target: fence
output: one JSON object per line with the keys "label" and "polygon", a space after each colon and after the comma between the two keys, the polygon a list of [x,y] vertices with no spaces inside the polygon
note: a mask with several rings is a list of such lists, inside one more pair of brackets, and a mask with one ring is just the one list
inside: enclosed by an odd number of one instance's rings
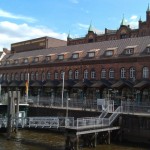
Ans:
{"label": "fence", "polygon": [[121,101],[121,105],[123,110],[121,111],[124,113],[141,113],[150,114],[150,102],[137,102],[125,101]]}

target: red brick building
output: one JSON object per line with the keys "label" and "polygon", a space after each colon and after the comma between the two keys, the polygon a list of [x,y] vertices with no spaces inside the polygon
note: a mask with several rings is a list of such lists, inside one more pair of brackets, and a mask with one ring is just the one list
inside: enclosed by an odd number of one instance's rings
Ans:
{"label": "red brick building", "polygon": [[120,27],[117,31],[110,32],[107,28],[104,35],[96,35],[93,31],[89,30],[87,35],[83,38],[77,39],[72,39],[68,38],[67,42],[64,41],[46,37],[22,42],[16,43],[11,45],[11,52],[6,54],[0,62],[0,67],[2,94],[6,93],[10,89],[20,89],[23,97],[25,94],[25,83],[29,72],[30,78],[30,86],[29,95],[36,96],[40,93],[40,96],[45,96],[49,97],[53,92],[56,97],[61,97],[62,84],[63,72],[65,72],[65,82],[64,80],[65,91],[64,95],[65,97],[67,92],[72,99],[84,99],[85,96],[89,101],[98,98],[107,98],[111,96],[114,99],[135,99],[138,101],[150,102],[150,77],[149,73],[150,67],[150,11],[148,7],[146,14],[147,18],[145,22],[139,21],[139,28],[133,30],[128,26],[125,25],[123,20]]}

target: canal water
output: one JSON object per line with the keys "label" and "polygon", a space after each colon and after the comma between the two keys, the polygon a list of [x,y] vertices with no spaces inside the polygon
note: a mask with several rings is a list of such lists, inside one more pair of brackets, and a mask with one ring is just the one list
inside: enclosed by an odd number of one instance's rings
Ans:
{"label": "canal water", "polygon": [[[17,134],[13,134],[11,140],[7,140],[5,134],[0,133],[0,150],[63,150],[64,148],[65,141],[65,137],[63,134],[51,132],[49,131],[39,131],[23,130],[19,130]],[[138,144],[133,145],[129,144],[125,144],[119,145],[121,144],[114,144],[108,145],[102,144],[104,145],[99,145],[95,148],[81,148],[81,150],[93,150],[91,149],[98,150],[149,150],[150,148],[145,148],[142,146]]]}

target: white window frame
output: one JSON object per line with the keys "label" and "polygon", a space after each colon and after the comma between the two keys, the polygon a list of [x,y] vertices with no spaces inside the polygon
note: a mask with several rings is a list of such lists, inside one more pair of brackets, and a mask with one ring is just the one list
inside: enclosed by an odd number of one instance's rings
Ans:
{"label": "white window frame", "polygon": [[46,61],[50,61],[51,60],[51,56],[46,56]]}
{"label": "white window frame", "polygon": [[42,77],[41,78],[43,82],[45,79],[45,72],[42,72]]}
{"label": "white window frame", "polygon": [[24,63],[28,63],[28,58],[25,58],[24,61]]}
{"label": "white window frame", "polygon": [[95,79],[96,78],[96,74],[95,70],[92,70],[91,73],[91,79]]}
{"label": "white window frame", "polygon": [[88,70],[86,68],[84,71],[84,79],[88,79]]}
{"label": "white window frame", "polygon": [[106,69],[103,68],[101,71],[101,78],[104,79],[106,78]]}
{"label": "white window frame", "polygon": [[39,62],[39,57],[35,57],[34,60],[34,62]]}
{"label": "white window frame", "polygon": [[75,70],[74,77],[75,79],[79,79],[79,71],[77,70]]}
{"label": "white window frame", "polygon": [[108,56],[113,56],[113,50],[107,50],[105,55]]}
{"label": "white window frame", "polygon": [[69,75],[69,79],[73,79],[73,71],[71,70],[70,69],[68,73]]}
{"label": "white window frame", "polygon": [[126,77],[126,72],[125,68],[121,68],[120,72],[121,74],[120,78],[121,76],[121,79],[125,79]]}
{"label": "white window frame", "polygon": [[58,55],[58,60],[63,60],[64,59],[64,55],[62,54],[63,55]]}
{"label": "white window frame", "polygon": [[20,80],[23,81],[24,81],[24,73],[22,71],[20,75]]}
{"label": "white window frame", "polygon": [[17,64],[18,64],[19,61],[18,60],[14,60],[14,63]]}
{"label": "white window frame", "polygon": [[75,59],[79,58],[79,53],[74,53],[73,55],[72,53],[72,58]]}
{"label": "white window frame", "polygon": [[149,68],[147,67],[143,67],[143,74],[142,75],[144,79],[150,78],[149,77]]}
{"label": "white window frame", "polygon": [[38,72],[39,71],[35,72],[35,80],[39,80],[39,73]]}
{"label": "white window frame", "polygon": [[95,57],[95,52],[88,52],[88,57],[90,58]]}
{"label": "white window frame", "polygon": [[51,74],[49,70],[47,73],[47,78],[46,76],[47,80],[49,80],[51,79]]}
{"label": "white window frame", "polygon": [[133,54],[134,49],[132,48],[127,48],[129,49],[125,49],[125,53],[126,55],[130,55]]}
{"label": "white window frame", "polygon": [[113,68],[110,68],[109,71],[109,78],[112,79],[114,78],[114,73],[115,73]]}
{"label": "white window frame", "polygon": [[54,79],[58,79],[58,72],[55,72],[54,75]]}
{"label": "white window frame", "polygon": [[130,69],[130,79],[136,78],[135,77],[135,69],[136,68],[132,67]]}

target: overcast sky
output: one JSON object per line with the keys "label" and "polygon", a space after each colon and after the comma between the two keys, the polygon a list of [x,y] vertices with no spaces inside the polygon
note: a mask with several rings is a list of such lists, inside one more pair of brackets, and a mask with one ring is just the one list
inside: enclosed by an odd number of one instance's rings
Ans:
{"label": "overcast sky", "polygon": [[132,28],[138,28],[138,21],[141,16],[143,22],[146,18],[146,11],[150,0],[1,0],[0,3],[0,52],[4,47],[10,49],[10,44],[13,43],[31,39],[40,37],[44,36],[48,36],[66,40],[69,31],[72,37],[76,37],[85,36],[88,30],[89,24],[90,26],[90,22],[97,32],[102,33],[104,32],[105,28],[112,29],[118,29],[124,14],[124,17],[127,24],[130,24]]}

